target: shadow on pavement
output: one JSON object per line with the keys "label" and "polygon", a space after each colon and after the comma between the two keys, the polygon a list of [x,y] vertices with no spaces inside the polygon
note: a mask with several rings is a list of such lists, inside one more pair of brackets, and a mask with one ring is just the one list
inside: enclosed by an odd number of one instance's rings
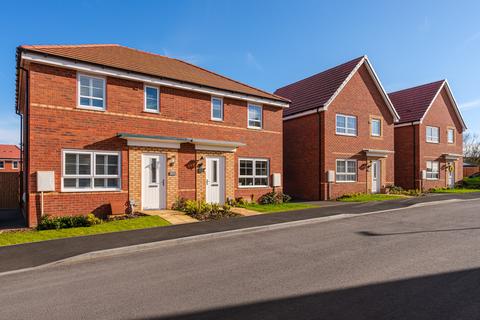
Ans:
{"label": "shadow on pavement", "polygon": [[[433,319],[437,320],[450,319],[462,320],[464,319],[480,319],[480,269],[469,269],[460,271],[363,286],[291,297],[240,305],[230,306],[223,308],[169,316],[142,318],[137,319],[153,320],[228,319],[335,319],[366,319],[370,320],[381,319]],[[204,300],[208,301],[207,295]]]}
{"label": "shadow on pavement", "polygon": [[406,232],[386,233],[378,233],[370,231],[360,231],[356,233],[363,236],[384,236],[405,235],[417,234],[428,233],[448,232],[461,231],[467,231],[480,230],[480,227],[470,227],[466,228],[460,228],[444,229],[428,230],[410,231]]}
{"label": "shadow on pavement", "polygon": [[16,228],[20,228],[25,227],[25,221],[19,209],[0,209],[0,230],[5,229]]}

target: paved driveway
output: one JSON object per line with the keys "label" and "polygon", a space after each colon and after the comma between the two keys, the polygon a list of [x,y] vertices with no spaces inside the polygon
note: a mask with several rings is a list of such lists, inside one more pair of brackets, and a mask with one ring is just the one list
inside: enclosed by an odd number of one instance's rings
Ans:
{"label": "paved driveway", "polygon": [[25,222],[23,216],[18,209],[0,209],[0,230],[5,229],[16,228],[20,228],[25,226]]}

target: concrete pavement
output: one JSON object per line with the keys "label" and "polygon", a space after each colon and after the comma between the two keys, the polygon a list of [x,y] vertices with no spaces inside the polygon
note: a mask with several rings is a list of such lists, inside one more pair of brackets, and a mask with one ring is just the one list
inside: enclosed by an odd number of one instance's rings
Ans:
{"label": "concrete pavement", "polygon": [[390,214],[376,214],[279,230],[234,236],[220,240],[213,239],[78,263],[69,263],[36,271],[0,277],[2,288],[0,292],[1,319],[270,319],[478,319],[480,312],[480,255],[478,240],[480,233],[479,201],[466,201],[403,210]]}
{"label": "concrete pavement", "polygon": [[119,232],[89,236],[62,239],[4,247],[0,247],[0,272],[3,272],[34,267],[90,252],[136,245],[208,234],[277,224],[287,222],[305,220],[315,218],[332,216],[342,214],[362,214],[367,212],[405,208],[418,204],[444,200],[459,199],[476,199],[480,197],[480,193],[470,194],[436,194],[425,197],[379,202],[363,203],[343,203],[337,206],[329,206],[296,211],[282,212],[246,217],[226,219],[218,221],[212,221],[138,230]]}

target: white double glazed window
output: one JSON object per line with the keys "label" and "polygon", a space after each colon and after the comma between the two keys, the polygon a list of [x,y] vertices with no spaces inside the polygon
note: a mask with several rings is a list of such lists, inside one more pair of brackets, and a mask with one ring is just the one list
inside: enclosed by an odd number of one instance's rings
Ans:
{"label": "white double glazed window", "polygon": [[440,139],[439,134],[439,128],[437,127],[427,126],[426,129],[426,141],[430,143],[439,143]]}
{"label": "white double glazed window", "polygon": [[336,182],[356,182],[357,180],[357,162],[358,161],[354,160],[336,159]]}
{"label": "white double glazed window", "polygon": [[263,127],[263,123],[262,107],[258,105],[250,104],[248,104],[248,128],[256,129],[260,129]]}
{"label": "white double glazed window", "polygon": [[336,117],[336,134],[342,135],[355,136],[357,135],[357,119],[355,116],[351,116],[339,114],[337,114]]}
{"label": "white double glazed window", "polygon": [[248,159],[244,158],[239,160],[239,187],[268,187],[269,183],[269,161],[265,159]]}
{"label": "white double glazed window", "polygon": [[120,152],[90,151],[65,150],[63,154],[62,187],[62,191],[111,191],[120,190],[120,177],[121,173],[120,166]]}
{"label": "white double glazed window", "polygon": [[82,108],[94,109],[101,110],[105,110],[105,79],[88,75],[80,74],[78,76],[78,106]]}
{"label": "white double glazed window", "polygon": [[439,162],[437,161],[427,161],[426,164],[426,178],[429,180],[438,180],[439,178]]}
{"label": "white double glazed window", "polygon": [[381,135],[381,120],[379,119],[371,119],[371,136],[378,137],[382,136]]}
{"label": "white double glazed window", "polygon": [[224,120],[223,119],[224,108],[223,103],[223,98],[213,97],[211,99],[211,120],[220,121]]}
{"label": "white double glazed window", "polygon": [[453,144],[454,142],[455,130],[450,128],[448,129],[447,130],[447,141],[449,144]]}
{"label": "white double glazed window", "polygon": [[144,111],[149,112],[158,113],[159,111],[159,89],[156,87],[149,86],[145,86],[144,88],[145,98],[144,107]]}

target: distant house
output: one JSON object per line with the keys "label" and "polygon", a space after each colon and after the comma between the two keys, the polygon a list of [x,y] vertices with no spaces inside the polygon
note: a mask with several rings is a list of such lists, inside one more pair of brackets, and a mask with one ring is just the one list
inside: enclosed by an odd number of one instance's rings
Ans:
{"label": "distant house", "polygon": [[388,94],[391,100],[400,116],[400,122],[395,125],[395,184],[407,189],[422,188],[427,189],[439,187],[452,187],[463,178],[462,168],[463,156],[463,142],[462,133],[467,129],[447,81],[443,80],[426,84]]}
{"label": "distant house", "polygon": [[275,182],[282,173],[282,110],[290,105],[288,100],[182,61],[117,45],[73,45],[69,46],[20,46],[17,52],[17,111],[23,115],[25,166],[24,192],[29,226],[35,226],[40,216],[40,197],[37,191],[38,171],[47,171],[46,177],[54,176],[54,191],[44,194],[44,214],[59,215],[124,213],[132,203],[136,210],[154,210],[170,208],[179,197],[223,204],[230,198],[242,197],[252,200],[272,190],[272,175],[276,174]]}
{"label": "distant house", "polygon": [[20,149],[15,145],[10,145],[0,144],[0,174],[6,172],[20,172]]}
{"label": "distant house", "polygon": [[338,197],[347,193],[377,193],[384,192],[386,187],[394,183],[394,124],[399,118],[371,65],[367,57],[363,56],[299,81],[278,89],[275,93],[291,100],[291,107],[284,110],[283,118],[284,142],[284,179],[286,192],[299,199],[314,200],[324,200]]}
{"label": "distant house", "polygon": [[463,176],[466,177],[467,177],[473,174],[478,173],[480,172],[480,165],[475,163],[464,162],[463,165]]}

